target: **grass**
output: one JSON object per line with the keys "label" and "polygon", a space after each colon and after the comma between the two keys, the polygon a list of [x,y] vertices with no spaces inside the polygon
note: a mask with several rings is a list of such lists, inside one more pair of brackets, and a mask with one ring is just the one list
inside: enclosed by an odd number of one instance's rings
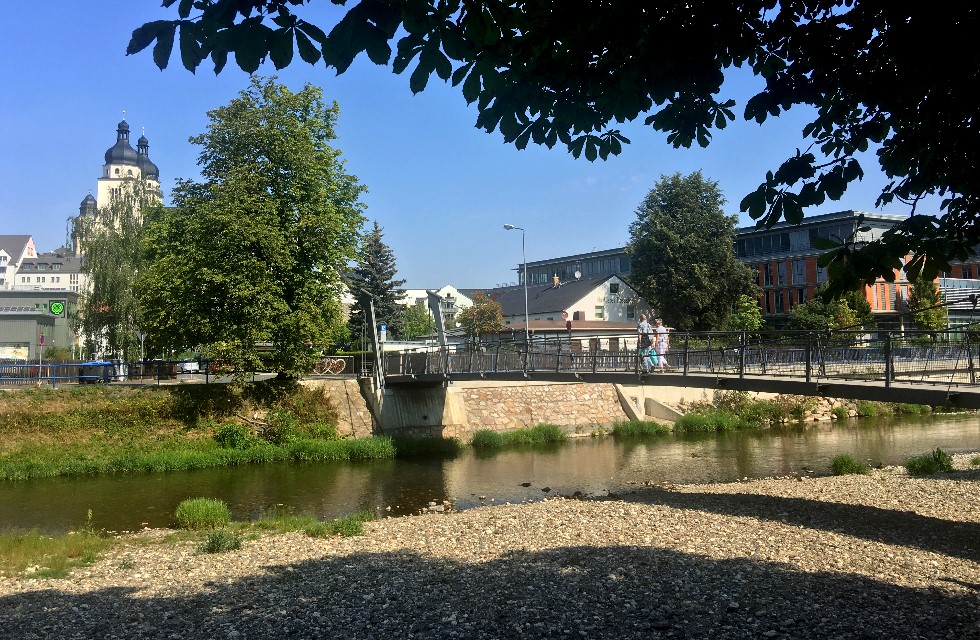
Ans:
{"label": "grass", "polygon": [[831,470],[834,475],[863,474],[870,474],[870,467],[866,463],[859,461],[849,454],[840,454],[833,458],[831,464]]}
{"label": "grass", "polygon": [[727,410],[709,409],[686,414],[675,422],[674,429],[675,433],[703,433],[724,432],[736,430],[756,428],[758,424],[749,421]]}
{"label": "grass", "polygon": [[194,498],[182,501],[178,506],[175,512],[175,519],[178,526],[183,529],[199,530],[204,529],[217,529],[228,524],[231,519],[229,510],[226,504],[221,500],[205,498]]}
{"label": "grass", "polygon": [[973,466],[980,466],[980,456],[975,456],[977,457],[972,458],[970,464]]}
{"label": "grass", "polygon": [[628,437],[647,436],[656,436],[665,435],[670,433],[670,426],[653,421],[637,420],[631,420],[613,424],[612,432],[614,436]]}
{"label": "grass", "polygon": [[56,536],[46,536],[35,531],[16,533],[10,532],[0,534],[0,575],[6,576],[23,575],[29,578],[66,578],[72,569],[93,563],[101,553],[116,544],[115,540],[103,536],[94,530],[91,523],[91,510],[85,525],[78,531]]}
{"label": "grass", "polygon": [[568,439],[568,434],[560,427],[554,424],[542,423],[528,429],[521,429],[505,432],[499,432],[491,430],[480,430],[475,432],[471,443],[474,448],[481,449],[497,449],[525,445],[537,445],[563,442]]}
{"label": "grass", "polygon": [[375,519],[370,512],[364,511],[334,519],[323,521],[311,516],[294,514],[291,509],[280,506],[263,515],[259,520],[251,523],[242,523],[243,527],[278,533],[301,531],[312,537],[328,537],[334,535],[345,537],[363,535],[363,523]]}
{"label": "grass", "polygon": [[198,547],[198,553],[219,553],[241,549],[242,537],[240,534],[223,529],[218,529],[208,533],[207,538]]}
{"label": "grass", "polygon": [[929,475],[942,471],[949,472],[953,470],[952,459],[946,452],[937,447],[933,452],[912,457],[905,461],[904,466],[910,474],[918,476]]}

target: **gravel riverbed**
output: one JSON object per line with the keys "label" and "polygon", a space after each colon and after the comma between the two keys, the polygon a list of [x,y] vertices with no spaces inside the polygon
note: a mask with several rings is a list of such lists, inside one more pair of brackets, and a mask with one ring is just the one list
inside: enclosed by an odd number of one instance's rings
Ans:
{"label": "gravel riverbed", "polygon": [[218,554],[198,554],[194,543],[158,543],[168,532],[145,530],[65,580],[0,579],[0,637],[22,639],[98,639],[437,638],[980,638],[980,470],[969,465],[973,456],[955,456],[956,472],[922,479],[908,477],[902,469],[886,468],[865,476],[778,478],[727,484],[639,487],[631,493],[599,500],[550,499],[546,501],[386,519],[367,523],[364,537],[313,539],[302,534],[270,535],[245,542],[241,550]]}

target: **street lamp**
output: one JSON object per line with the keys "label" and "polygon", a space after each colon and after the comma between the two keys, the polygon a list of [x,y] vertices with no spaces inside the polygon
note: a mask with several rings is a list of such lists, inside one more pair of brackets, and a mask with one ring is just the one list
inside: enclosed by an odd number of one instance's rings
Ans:
{"label": "street lamp", "polygon": [[525,245],[525,231],[522,227],[517,227],[511,224],[506,224],[502,227],[508,231],[513,230],[517,230],[521,231],[522,239],[522,255],[524,299],[525,320],[526,340],[527,349],[530,349],[529,320],[528,305],[528,292],[527,271]]}

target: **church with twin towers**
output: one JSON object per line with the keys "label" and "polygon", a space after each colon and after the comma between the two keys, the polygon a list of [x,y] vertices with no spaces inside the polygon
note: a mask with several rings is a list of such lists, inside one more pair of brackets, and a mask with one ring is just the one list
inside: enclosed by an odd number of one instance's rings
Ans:
{"label": "church with twin towers", "polygon": [[[134,181],[145,181],[145,185],[152,197],[161,200],[159,168],[149,157],[149,142],[145,135],[141,135],[134,149],[130,141],[130,126],[124,118],[116,127],[117,138],[115,144],[105,151],[101,177],[98,180],[96,197],[90,193],[82,200],[79,210],[79,221],[86,219],[97,219],[100,208],[106,208],[114,201],[133,189]],[[84,252],[77,233],[73,232],[72,236],[76,256]]]}

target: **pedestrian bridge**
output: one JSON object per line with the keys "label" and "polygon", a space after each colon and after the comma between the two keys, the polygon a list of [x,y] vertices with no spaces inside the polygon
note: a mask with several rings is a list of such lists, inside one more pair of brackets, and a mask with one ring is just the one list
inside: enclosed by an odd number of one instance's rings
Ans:
{"label": "pedestrian bridge", "polygon": [[980,335],[961,330],[933,332],[814,332],[782,331],[752,334],[746,332],[672,333],[667,373],[643,373],[635,335],[552,336],[526,341],[482,342],[453,347],[385,354],[382,366],[385,387],[435,386],[458,381],[486,380],[541,382],[586,382],[674,386],[831,397],[980,409],[980,384],[977,379],[977,366],[980,361]]}

